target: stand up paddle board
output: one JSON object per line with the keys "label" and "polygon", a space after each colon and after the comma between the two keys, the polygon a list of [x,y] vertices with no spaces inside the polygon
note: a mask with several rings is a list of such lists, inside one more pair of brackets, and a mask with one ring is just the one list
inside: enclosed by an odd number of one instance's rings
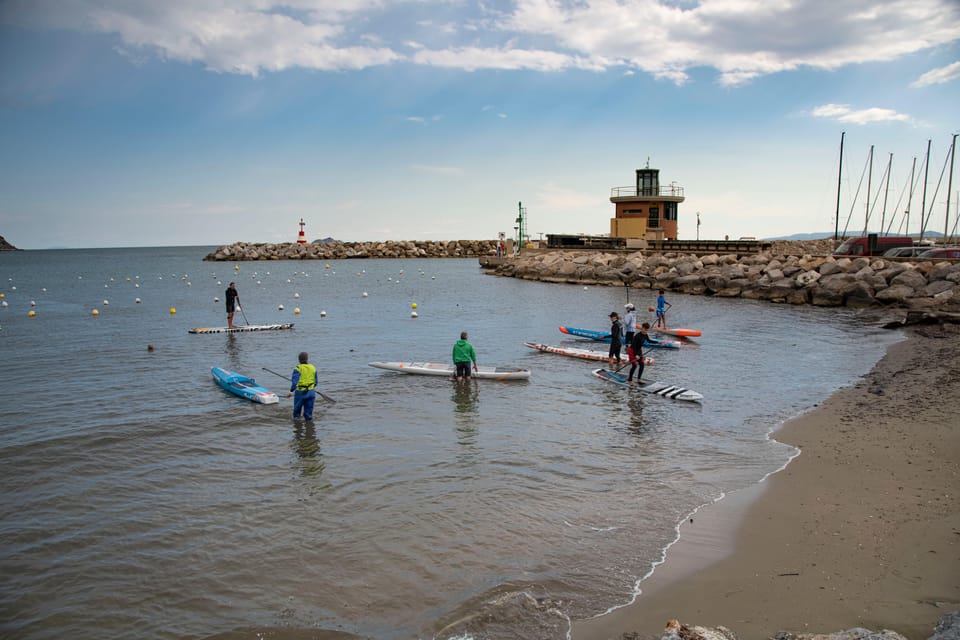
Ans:
{"label": "stand up paddle board", "polygon": [[[610,359],[608,352],[604,352],[585,349],[560,347],[531,342],[526,342],[524,345],[534,349],[545,352],[588,360],[601,361],[609,361]],[[644,357],[644,365],[650,365],[654,363],[654,359],[650,357]]]}
{"label": "stand up paddle board", "polygon": [[281,324],[249,325],[237,326],[233,328],[225,327],[218,327],[208,328],[202,327],[189,329],[187,333],[196,334],[219,333],[231,333],[257,331],[283,330],[290,329],[295,325],[292,323]]}
{"label": "stand up paddle board", "polygon": [[651,331],[673,336],[678,337],[699,337],[702,335],[700,330],[681,328],[671,328],[651,327]]}
{"label": "stand up paddle board", "polygon": [[211,367],[212,374],[218,385],[227,391],[243,398],[262,404],[275,404],[279,402],[278,396],[269,390],[257,384],[253,378],[217,367]]}
{"label": "stand up paddle board", "polygon": [[647,381],[640,381],[635,385],[630,385],[625,377],[615,372],[600,368],[593,370],[592,374],[603,380],[629,388],[634,388],[646,392],[677,400],[697,402],[703,399],[702,394],[685,388],[664,383]]}
{"label": "stand up paddle board", "polygon": [[[455,366],[451,363],[397,362],[370,362],[369,366],[407,374],[437,376],[453,377],[455,373]],[[480,379],[503,380],[528,380],[532,372],[524,369],[484,366],[478,366],[477,371],[471,371],[472,377]]]}
{"label": "stand up paddle board", "polygon": [[[574,327],[560,326],[559,331],[565,334],[601,342],[610,342],[610,336],[609,332]],[[647,347],[676,349],[681,347],[682,343],[680,341],[666,340],[660,340],[648,338],[648,342]]]}

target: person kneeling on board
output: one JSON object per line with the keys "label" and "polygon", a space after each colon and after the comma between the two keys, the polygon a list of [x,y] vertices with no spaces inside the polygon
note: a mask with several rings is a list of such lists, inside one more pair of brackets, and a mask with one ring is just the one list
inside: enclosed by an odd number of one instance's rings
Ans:
{"label": "person kneeling on board", "polygon": [[308,363],[308,352],[301,352],[298,357],[300,363],[294,368],[291,379],[291,387],[287,397],[294,396],[293,415],[294,420],[300,419],[301,413],[305,420],[312,420],[314,406],[316,397],[317,373],[315,366]]}

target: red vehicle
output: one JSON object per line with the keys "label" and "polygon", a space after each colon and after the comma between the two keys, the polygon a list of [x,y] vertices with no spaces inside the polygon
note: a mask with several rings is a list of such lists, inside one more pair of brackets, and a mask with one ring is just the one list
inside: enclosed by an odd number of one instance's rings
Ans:
{"label": "red vehicle", "polygon": [[912,247],[915,241],[909,236],[880,236],[876,234],[868,234],[867,236],[847,239],[834,250],[833,255],[838,256],[879,256],[891,249],[899,247]]}

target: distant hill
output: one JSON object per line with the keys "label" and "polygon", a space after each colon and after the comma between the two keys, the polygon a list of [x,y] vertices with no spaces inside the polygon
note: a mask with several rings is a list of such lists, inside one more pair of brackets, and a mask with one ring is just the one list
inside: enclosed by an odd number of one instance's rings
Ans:
{"label": "distant hill", "polygon": [[[784,236],[762,238],[766,240],[805,241],[829,238],[833,238],[835,232],[831,231],[828,232],[801,233]],[[943,232],[928,231],[923,234],[923,238],[943,238]],[[862,235],[862,231],[847,230],[846,237],[858,237]],[[906,234],[915,238],[920,238],[920,233]]]}
{"label": "distant hill", "polygon": [[18,248],[9,243],[0,235],[0,251],[8,251],[19,250]]}

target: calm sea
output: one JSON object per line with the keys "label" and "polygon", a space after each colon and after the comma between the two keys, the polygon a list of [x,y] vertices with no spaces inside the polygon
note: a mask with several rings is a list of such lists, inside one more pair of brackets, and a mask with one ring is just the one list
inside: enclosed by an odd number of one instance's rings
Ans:
{"label": "calm sea", "polygon": [[[672,294],[672,325],[701,329],[704,337],[677,351],[658,350],[645,378],[684,385],[705,394],[703,404],[682,403],[615,387],[590,376],[591,363],[533,351],[522,343],[571,344],[558,325],[606,329],[608,314],[630,300],[643,310],[655,300],[650,291],[537,283],[485,275],[475,259],[310,261],[214,263],[201,260],[213,247],[0,252],[0,381],[0,635],[13,638],[476,638],[565,638],[570,619],[585,619],[627,602],[676,536],[678,523],[693,511],[782,467],[796,451],[767,437],[783,420],[807,410],[870,369],[888,344],[900,338],[852,312]],[[318,402],[314,425],[294,424],[290,399],[273,406],[255,405],[221,391],[210,375],[212,365],[240,371],[282,394],[287,384],[263,368],[288,374],[303,349],[319,369],[322,390],[337,403]],[[445,379],[396,374],[369,367],[371,360],[446,361],[462,330],[468,330],[481,364],[530,368],[529,382],[478,381],[460,388]],[[190,327],[224,326],[223,290],[236,280],[246,323],[295,322],[291,331],[204,335],[187,334]]]}

